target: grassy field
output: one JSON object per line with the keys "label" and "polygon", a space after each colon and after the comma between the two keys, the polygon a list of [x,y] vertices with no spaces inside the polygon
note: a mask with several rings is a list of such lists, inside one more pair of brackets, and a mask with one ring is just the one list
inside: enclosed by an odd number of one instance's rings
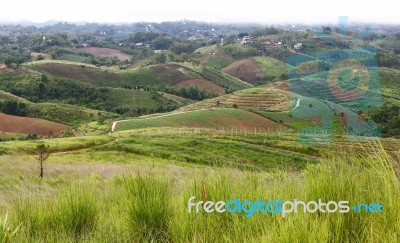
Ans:
{"label": "grassy field", "polygon": [[195,70],[188,64],[183,65],[173,64],[157,65],[141,68],[119,71],[109,68],[99,68],[90,65],[56,61],[45,61],[35,62],[27,66],[50,73],[54,75],[85,82],[95,85],[119,88],[127,85],[132,87],[136,86],[151,87],[158,89],[162,87],[171,86],[175,85],[183,81],[204,78],[224,88],[234,91],[245,88],[249,86],[227,75],[222,74],[217,70],[206,68],[202,71]]}
{"label": "grassy field", "polygon": [[130,55],[121,52],[121,51],[114,49],[109,48],[91,47],[88,47],[84,48],[80,48],[75,51],[80,52],[82,52],[91,54],[96,56],[103,57],[116,57],[122,61],[129,60],[132,58]]}
{"label": "grassy field", "polygon": [[134,109],[143,108],[147,110],[158,110],[163,111],[163,109],[168,111],[168,107],[172,107],[178,104],[181,106],[190,103],[189,101],[183,98],[179,97],[169,97],[168,94],[164,95],[153,91],[135,90],[129,89],[110,89],[110,95],[111,99],[109,100],[111,107],[119,107],[129,109]]}
{"label": "grassy field", "polygon": [[[0,239],[9,239],[13,242],[160,242],[232,242],[236,241],[249,242],[296,241],[309,242],[317,240],[321,242],[397,242],[400,238],[399,209],[396,205],[400,199],[400,184],[396,168],[399,161],[395,154],[385,152],[377,142],[364,143],[364,148],[368,150],[368,156],[354,156],[355,151],[363,153],[360,149],[354,148],[355,142],[349,143],[338,137],[341,142],[326,146],[310,146],[298,144],[295,134],[240,134],[210,131],[195,132],[192,128],[179,131],[175,129],[140,129],[114,133],[111,137],[107,135],[75,139],[63,139],[43,140],[54,152],[88,148],[83,150],[52,154],[46,164],[45,177],[41,181],[37,176],[36,162],[32,155],[27,154],[27,148],[33,148],[39,141],[17,142],[1,143],[2,149],[7,148],[6,154],[0,156],[0,219],[5,228],[0,234]],[[292,213],[285,216],[257,213],[246,219],[246,213],[188,213],[187,202],[192,195],[198,200],[226,201],[237,198],[241,200],[272,199],[294,200],[349,200],[351,205],[363,202],[381,202],[384,206],[384,213],[358,213],[354,211],[345,214],[335,213]],[[343,149],[341,155],[328,152],[334,150],[334,145]],[[382,140],[382,146],[386,148],[393,140]],[[11,234],[16,228],[16,235]]]}
{"label": "grassy field", "polygon": [[116,131],[153,127],[189,127],[208,128],[232,130],[254,131],[255,130],[267,132],[278,131],[282,129],[282,126],[268,119],[256,114],[243,110],[231,108],[214,108],[216,109],[204,110],[196,110],[179,113],[174,113],[146,118],[139,118],[120,122],[117,126]]}
{"label": "grassy field", "polygon": [[292,105],[291,96],[289,92],[273,88],[263,87],[256,87],[234,92],[234,93],[206,100],[199,102],[180,108],[179,110],[184,111],[196,109],[200,109],[216,107],[223,107],[230,108],[236,106],[240,109],[248,110],[273,111],[282,111],[289,110]]}
{"label": "grassy field", "polygon": [[286,79],[287,71],[287,67],[283,62],[273,58],[269,57],[254,57],[252,58],[244,59],[236,61],[227,66],[222,69],[222,71],[242,80],[252,84],[257,84],[270,82],[276,80],[282,80]]}
{"label": "grassy field", "polygon": [[265,74],[271,78],[278,79],[282,79],[281,76],[287,74],[287,69],[286,64],[281,61],[278,60],[270,57],[254,57],[255,60],[260,63],[260,68]]}

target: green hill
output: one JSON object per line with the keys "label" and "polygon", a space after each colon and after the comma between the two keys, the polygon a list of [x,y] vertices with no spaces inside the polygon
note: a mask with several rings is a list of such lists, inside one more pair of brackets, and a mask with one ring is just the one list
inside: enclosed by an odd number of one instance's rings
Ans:
{"label": "green hill", "polygon": [[[230,91],[234,91],[249,87],[248,85],[244,84],[237,80],[221,73],[217,70],[206,68],[202,71],[194,70],[188,65],[182,65],[173,63],[161,65],[155,65],[141,68],[116,71],[118,70],[107,68],[100,68],[90,65],[66,62],[52,61],[43,61],[27,64],[27,67],[31,67],[37,70],[43,71],[59,77],[63,77],[88,83],[99,86],[119,88],[127,86],[134,87],[142,87],[149,88],[161,91],[173,90],[176,84],[189,80],[206,79],[223,88]],[[205,92],[211,93],[214,91],[205,89]]]}
{"label": "green hill", "polygon": [[246,89],[222,96],[202,101],[183,107],[178,110],[183,111],[216,107],[222,107],[229,108],[236,107],[240,109],[254,111],[254,110],[271,111],[283,111],[291,109],[292,103],[290,93],[286,91],[273,88],[261,87],[256,87],[254,88]]}
{"label": "green hill", "polygon": [[226,130],[238,130],[252,132],[255,130],[265,132],[270,131],[270,132],[283,130],[283,126],[264,117],[248,111],[230,108],[214,108],[216,109],[204,110],[196,110],[184,112],[178,112],[152,117],[134,119],[117,123],[116,131],[128,130],[133,129],[155,127],[190,127]]}
{"label": "green hill", "polygon": [[227,66],[222,69],[223,72],[231,75],[237,78],[247,82],[251,84],[260,84],[275,80],[283,80],[287,78],[287,67],[283,62],[273,58],[269,57],[256,57],[252,58],[249,58],[236,61]]}

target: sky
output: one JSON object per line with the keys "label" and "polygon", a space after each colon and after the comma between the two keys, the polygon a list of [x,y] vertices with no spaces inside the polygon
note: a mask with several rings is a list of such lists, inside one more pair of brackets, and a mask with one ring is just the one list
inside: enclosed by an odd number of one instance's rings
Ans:
{"label": "sky", "polygon": [[262,1],[224,0],[204,0],[188,1],[176,0],[141,0],[137,1],[121,0],[96,1],[92,0],[23,0],[15,1],[9,0],[0,4],[0,21],[15,21],[26,20],[39,23],[51,20],[74,22],[83,21],[103,23],[108,22],[113,23],[146,21],[157,22],[181,20],[185,19],[212,22],[231,22],[236,23],[240,22],[263,23],[303,23],[307,24],[328,23],[338,23],[338,16],[348,16],[350,22],[383,23],[400,24],[400,0],[383,0],[375,1],[345,0],[328,1],[318,0],[266,0]]}

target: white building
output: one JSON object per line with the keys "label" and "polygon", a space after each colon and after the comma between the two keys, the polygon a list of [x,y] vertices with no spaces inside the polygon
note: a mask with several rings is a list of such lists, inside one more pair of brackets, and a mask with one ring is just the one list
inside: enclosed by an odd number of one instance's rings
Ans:
{"label": "white building", "polygon": [[294,48],[294,49],[298,50],[302,49],[302,43],[297,43],[293,46]]}

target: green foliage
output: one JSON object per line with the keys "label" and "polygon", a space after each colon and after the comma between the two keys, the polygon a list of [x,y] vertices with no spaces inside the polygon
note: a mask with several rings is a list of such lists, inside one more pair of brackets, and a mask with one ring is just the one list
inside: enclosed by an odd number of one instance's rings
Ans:
{"label": "green foliage", "polygon": [[257,54],[257,49],[250,47],[241,45],[237,45],[229,44],[231,45],[226,45],[221,48],[222,52],[226,54],[230,55],[237,59],[245,58],[247,57],[256,56]]}
{"label": "green foliage", "polygon": [[399,68],[400,68],[400,59],[395,53],[391,52],[387,52],[383,53],[378,53],[377,56],[378,64],[380,67]]}
{"label": "green foliage", "polygon": [[89,187],[83,183],[77,183],[66,187],[65,191],[60,191],[57,197],[44,200],[29,194],[26,198],[19,198],[15,203],[15,212],[17,220],[22,222],[23,232],[28,239],[42,239],[49,238],[49,235],[56,235],[68,238],[71,241],[79,241],[87,235],[94,231],[97,223],[98,203],[93,193],[89,191]]}
{"label": "green foliage", "polygon": [[263,36],[274,35],[278,34],[281,31],[274,27],[267,27],[264,29],[260,29],[254,30],[251,34],[252,36],[257,37]]}
{"label": "green foliage", "polygon": [[29,75],[20,73],[20,74],[8,76],[0,76],[0,88],[13,94],[27,99],[34,102],[56,101],[76,105],[81,105],[96,109],[106,109],[108,97],[108,89],[94,87],[90,85],[75,81],[63,78],[59,79],[51,78],[44,74],[39,76],[33,75]]}
{"label": "green foliage", "polygon": [[35,158],[38,160],[39,164],[39,177],[42,178],[43,178],[44,174],[44,162],[48,159],[50,155],[49,146],[44,144],[38,144],[35,149],[34,152],[36,154]]}
{"label": "green foliage", "polygon": [[21,225],[18,226],[14,228],[13,227],[9,225],[8,217],[7,213],[6,216],[4,218],[0,217],[0,241],[3,243],[7,243],[11,242],[12,239],[15,238],[16,234],[17,234],[21,227]]}
{"label": "green foliage", "polygon": [[87,193],[89,186],[85,185],[79,185],[75,187],[68,188],[66,192],[61,195],[58,199],[57,211],[59,211],[57,216],[58,222],[59,227],[68,235],[72,235],[74,239],[80,239],[84,235],[92,232],[95,230],[98,217],[98,204],[94,196]]}
{"label": "green foliage", "polygon": [[400,135],[400,107],[398,106],[383,106],[383,107],[373,112],[371,116],[374,122],[378,123],[382,129],[382,133],[387,136],[392,136],[399,137]]}
{"label": "green foliage", "polygon": [[163,35],[154,39],[151,44],[151,47],[156,50],[168,50],[173,42],[174,42],[172,38],[173,37]]}
{"label": "green foliage", "polygon": [[191,43],[181,43],[175,42],[171,45],[170,49],[174,54],[179,55],[180,55],[184,53],[188,54],[192,54],[195,49],[195,46]]}
{"label": "green foliage", "polygon": [[129,41],[135,42],[137,43],[151,41],[155,39],[161,35],[159,33],[151,32],[136,32],[135,34],[130,36]]}
{"label": "green foliage", "polygon": [[162,64],[166,63],[167,59],[167,58],[166,54],[162,53],[157,53],[153,58],[153,59],[156,65],[157,64]]}
{"label": "green foliage", "polygon": [[124,184],[127,192],[129,207],[128,216],[127,220],[131,231],[138,236],[140,241],[157,242],[166,242],[170,241],[170,218],[172,217],[173,213],[171,202],[171,185],[167,181],[146,176],[139,176],[135,178],[131,177],[125,177]]}
{"label": "green foliage", "polygon": [[19,116],[25,116],[27,113],[28,108],[26,104],[26,103],[13,100],[0,100],[0,112],[7,114]]}
{"label": "green foliage", "polygon": [[249,84],[236,79],[228,75],[223,73],[220,71],[213,68],[204,66],[201,71],[201,73],[203,76],[217,84],[226,89],[226,93],[228,93],[247,88],[251,87],[251,85]]}
{"label": "green foliage", "polygon": [[220,57],[211,57],[206,59],[205,65],[208,66],[218,69],[220,69],[227,66],[232,63],[232,60],[226,59],[228,58]]}
{"label": "green foliage", "polygon": [[170,94],[172,94],[185,98],[193,100],[198,100],[200,101],[205,99],[212,98],[216,97],[216,94],[210,93],[204,90],[201,90],[196,86],[192,87],[188,87],[190,88],[184,87],[183,87],[177,90],[172,88],[167,87],[163,89],[166,92]]}

